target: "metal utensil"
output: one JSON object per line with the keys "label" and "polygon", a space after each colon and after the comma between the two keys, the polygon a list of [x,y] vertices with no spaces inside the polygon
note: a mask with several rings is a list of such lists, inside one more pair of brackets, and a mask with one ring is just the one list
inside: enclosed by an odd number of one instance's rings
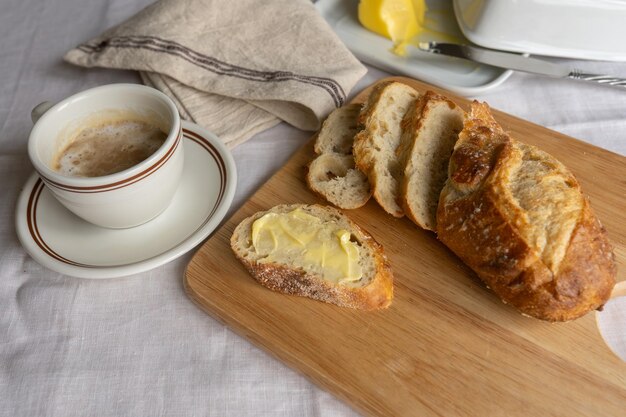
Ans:
{"label": "metal utensil", "polygon": [[502,68],[560,78],[567,78],[586,81],[591,81],[597,83],[626,88],[626,79],[607,75],[592,74],[543,60],[506,52],[492,50],[474,46],[450,43],[430,42],[419,43],[419,49],[425,51],[469,60],[480,63]]}

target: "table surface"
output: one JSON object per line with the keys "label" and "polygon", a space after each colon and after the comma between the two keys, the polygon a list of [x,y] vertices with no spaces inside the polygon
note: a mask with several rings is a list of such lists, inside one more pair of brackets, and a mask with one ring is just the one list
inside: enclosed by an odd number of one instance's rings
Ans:
{"label": "table surface", "polygon": [[[86,415],[111,416],[179,415],[252,416],[353,416],[357,413],[198,309],[183,293],[182,276],[190,254],[154,270],[126,278],[98,281],[82,280],[60,275],[39,265],[24,252],[17,239],[14,224],[14,209],[21,187],[33,170],[26,153],[26,142],[31,125],[30,109],[43,100],[58,100],[90,87],[115,82],[141,82],[135,72],[75,68],[60,59],[68,49],[129,17],[151,0],[5,0],[0,16],[0,279],[0,416],[63,416]],[[623,155],[626,151],[626,91],[565,80],[558,80],[516,73],[500,87],[476,97],[501,110]],[[282,124],[260,134],[233,150],[239,176],[231,214],[312,135]],[[626,76],[626,63],[576,62],[577,66],[587,71]],[[371,68],[351,94],[390,74]]]}

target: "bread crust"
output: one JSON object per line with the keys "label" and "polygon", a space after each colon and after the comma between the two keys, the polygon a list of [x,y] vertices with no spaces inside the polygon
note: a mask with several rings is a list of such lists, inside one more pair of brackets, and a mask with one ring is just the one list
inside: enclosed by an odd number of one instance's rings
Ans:
{"label": "bread crust", "polygon": [[[588,201],[582,194],[578,182],[557,160],[542,152],[532,154],[543,164],[554,168],[549,173],[550,179],[567,184],[580,197],[580,205],[572,211],[573,225],[561,257],[559,250],[539,252],[536,243],[528,241],[529,229],[549,226],[529,223],[527,211],[511,201],[509,185],[503,182],[512,160],[536,149],[512,140],[491,117],[487,104],[472,104],[472,117],[466,123],[451,160],[449,179],[441,194],[437,214],[437,230],[439,239],[462,259],[504,302],[512,305],[526,315],[549,321],[568,321],[579,317],[594,309],[600,308],[608,299],[615,283],[616,267],[612,250],[605,230],[593,213]],[[554,196],[547,195],[540,201],[531,201],[526,204],[543,204],[559,200]],[[563,222],[553,227],[569,227]]]}
{"label": "bread crust", "polygon": [[[320,301],[354,309],[373,310],[386,308],[391,304],[393,297],[393,276],[390,265],[384,253],[383,248],[367,231],[359,226],[338,210],[329,206],[292,204],[277,206],[267,211],[258,212],[242,221],[235,229],[231,238],[231,247],[235,255],[239,259],[255,280],[265,287],[277,292],[311,298]],[[241,237],[248,233],[253,222],[268,212],[288,212],[297,208],[305,208],[312,207],[316,210],[322,210],[334,216],[339,216],[349,223],[351,233],[357,236],[362,245],[370,248],[376,268],[376,272],[370,283],[363,287],[353,287],[328,281],[319,276],[305,272],[302,268],[276,263],[264,263],[246,258],[244,253],[238,249],[238,242]]]}

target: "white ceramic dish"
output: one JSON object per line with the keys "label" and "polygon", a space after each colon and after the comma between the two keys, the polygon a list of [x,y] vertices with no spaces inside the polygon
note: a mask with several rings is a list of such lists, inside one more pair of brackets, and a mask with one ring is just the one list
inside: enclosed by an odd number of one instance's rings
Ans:
{"label": "white ceramic dish", "polygon": [[[55,104],[47,102],[39,104],[31,113],[34,123],[28,142],[28,154],[31,162],[43,181],[61,204],[80,217],[96,225],[113,228],[133,227],[153,219],[169,205],[180,181],[184,160],[180,117],[174,102],[162,92],[147,86],[136,84],[110,84],[96,87],[80,92]],[[51,168],[52,162],[79,129],[101,117],[118,117],[126,112],[149,121],[158,121],[163,132],[167,134],[164,144],[145,160],[131,167],[112,174],[95,177],[81,177],[62,175]]]}
{"label": "white ceramic dish", "polygon": [[189,251],[206,238],[220,223],[228,211],[234,195],[237,180],[235,163],[229,151],[215,135],[194,124],[183,122],[183,141],[185,160],[181,182],[171,204],[161,215],[145,224],[127,229],[111,229],[98,227],[79,218],[64,207],[55,199],[36,173],[29,178],[19,197],[16,212],[16,227],[19,239],[26,250],[36,261],[53,270],[67,275],[84,278],[110,278],[130,275],[152,269],[170,261]]}
{"label": "white ceramic dish", "polygon": [[626,61],[626,1],[620,0],[454,0],[454,10],[460,27],[463,33],[470,41],[485,47],[509,51],[559,57],[617,61]]}
{"label": "white ceramic dish", "polygon": [[[395,74],[403,74],[452,91],[462,95],[469,96],[481,93],[499,85],[509,77],[512,72],[422,51],[412,45],[407,48],[408,56],[400,57],[390,52],[391,41],[362,27],[358,21],[358,0],[319,0],[316,4],[317,9],[341,39],[357,58],[364,62]],[[463,36],[458,27],[452,9],[451,0],[428,1],[429,11],[426,19],[433,24],[436,30],[462,40]],[[443,40],[426,33],[419,41]]]}

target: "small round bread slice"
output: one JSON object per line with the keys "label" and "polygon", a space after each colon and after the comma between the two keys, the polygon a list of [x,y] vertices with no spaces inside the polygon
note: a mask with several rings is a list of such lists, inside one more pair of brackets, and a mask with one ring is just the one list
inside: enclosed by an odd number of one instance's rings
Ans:
{"label": "small round bread slice", "polygon": [[[366,310],[373,310],[389,307],[393,297],[393,277],[391,269],[382,247],[371,235],[338,210],[329,206],[315,205],[292,204],[275,206],[270,210],[259,212],[243,220],[235,229],[231,238],[231,247],[236,256],[243,264],[255,280],[271,290],[287,294],[302,296],[344,307]],[[264,262],[263,256],[256,252],[251,236],[253,222],[268,213],[288,213],[298,208],[308,214],[321,219],[324,224],[335,224],[351,233],[351,241],[358,245],[359,253],[359,264],[363,272],[362,278],[358,281],[337,283],[328,280],[316,273],[293,264],[293,260]]]}
{"label": "small round bread slice", "polygon": [[353,139],[358,130],[357,121],[362,105],[357,103],[351,103],[336,109],[330,113],[323,124],[314,146],[314,150],[316,154],[334,153],[346,155],[352,154]]}
{"label": "small round bread slice", "polygon": [[309,164],[306,180],[310,189],[337,207],[344,209],[355,209],[365,205],[371,196],[370,184],[366,176],[355,168],[354,158],[352,154],[352,149],[354,137],[358,130],[357,119],[361,108],[361,104],[349,104],[333,111],[324,122],[314,145],[314,151],[320,155]]}
{"label": "small round bread slice", "polygon": [[369,183],[366,176],[355,167],[354,158],[350,155],[342,155],[334,153],[327,153],[319,156],[309,164],[306,180],[309,188],[336,206],[345,209],[355,209],[364,205],[369,199],[371,195]]}

